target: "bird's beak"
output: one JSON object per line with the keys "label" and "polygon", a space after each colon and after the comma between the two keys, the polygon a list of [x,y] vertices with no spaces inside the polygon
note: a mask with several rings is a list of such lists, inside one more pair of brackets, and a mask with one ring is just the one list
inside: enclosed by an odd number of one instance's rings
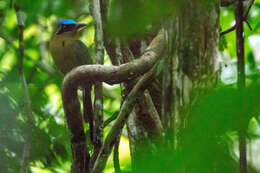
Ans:
{"label": "bird's beak", "polygon": [[56,32],[57,35],[61,33],[61,27],[58,27],[57,31]]}
{"label": "bird's beak", "polygon": [[85,28],[86,26],[86,24],[82,23],[77,23],[76,28],[77,31],[79,31]]}

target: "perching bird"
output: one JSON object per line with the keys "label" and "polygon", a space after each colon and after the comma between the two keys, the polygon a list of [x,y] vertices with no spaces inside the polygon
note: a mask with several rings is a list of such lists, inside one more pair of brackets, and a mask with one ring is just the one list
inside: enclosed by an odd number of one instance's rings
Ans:
{"label": "perching bird", "polygon": [[59,70],[64,74],[68,73],[69,72],[74,68],[81,65],[88,64],[92,64],[92,61],[87,48],[82,41],[79,40],[78,31],[82,29],[86,26],[86,24],[74,22],[76,21],[69,19],[64,19],[59,22],[56,31],[53,35],[50,42],[50,50],[54,61]]}
{"label": "perching bird", "polygon": [[[92,64],[92,60],[89,54],[88,49],[84,44],[79,38],[78,32],[87,25],[82,23],[78,23],[71,19],[64,19],[59,22],[56,30],[51,39],[50,44],[50,49],[52,57],[57,67],[64,75],[71,71],[75,67],[86,64]],[[90,122],[90,134],[92,141],[93,139],[92,133],[93,127],[93,114],[91,98],[91,85],[87,86],[89,87],[84,87],[83,94],[84,118],[86,122]]]}

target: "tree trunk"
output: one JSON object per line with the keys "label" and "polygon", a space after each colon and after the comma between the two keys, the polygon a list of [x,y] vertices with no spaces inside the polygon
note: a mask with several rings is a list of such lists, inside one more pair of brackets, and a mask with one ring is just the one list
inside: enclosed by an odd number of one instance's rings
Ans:
{"label": "tree trunk", "polygon": [[185,4],[181,14],[177,19],[176,45],[173,45],[174,53],[172,57],[173,81],[172,85],[173,87],[173,97],[174,99],[173,104],[176,120],[177,124],[177,130],[180,130],[185,127],[186,118],[185,113],[189,107],[195,102],[198,95],[205,93],[217,84],[218,78],[218,66],[217,62],[218,54],[219,26],[219,4],[218,2],[207,5],[197,0]]}
{"label": "tree trunk", "polygon": [[162,80],[158,79],[161,83],[158,89],[150,92],[156,106],[159,100],[161,105],[156,107],[161,119],[165,132],[165,140],[160,140],[163,147],[158,146],[153,140],[148,140],[149,132],[145,126],[150,122],[146,120],[140,120],[144,115],[141,107],[136,108],[129,117],[127,125],[128,129],[132,162],[132,166],[135,172],[170,172],[169,168],[171,157],[169,150],[178,147],[179,140],[177,137],[179,132],[186,126],[186,122],[189,117],[185,116],[188,109],[196,100],[198,94],[205,93],[217,84],[218,68],[217,60],[218,54],[219,24],[219,2],[216,1],[206,4],[201,0],[183,2],[181,12],[170,19],[164,27],[167,31],[166,37],[168,40],[168,52],[164,59],[163,71],[159,78],[163,78]]}

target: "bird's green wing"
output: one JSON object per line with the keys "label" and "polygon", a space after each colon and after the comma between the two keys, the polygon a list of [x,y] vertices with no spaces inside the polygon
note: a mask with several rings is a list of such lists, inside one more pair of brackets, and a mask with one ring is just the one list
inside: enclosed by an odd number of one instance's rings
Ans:
{"label": "bird's green wing", "polygon": [[82,41],[78,40],[76,40],[74,45],[74,49],[76,57],[81,63],[82,61],[82,64],[92,64],[92,60],[89,53],[88,49]]}

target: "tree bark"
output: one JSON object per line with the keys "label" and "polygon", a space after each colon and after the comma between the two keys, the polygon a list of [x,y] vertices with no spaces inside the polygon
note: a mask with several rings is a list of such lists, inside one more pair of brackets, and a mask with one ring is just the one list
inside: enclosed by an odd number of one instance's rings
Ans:
{"label": "tree bark", "polygon": [[[209,168],[205,166],[196,167],[196,164],[200,163],[206,156],[198,153],[201,146],[198,141],[203,140],[208,140],[193,136],[197,141],[190,139],[183,138],[183,133],[189,126],[192,118],[189,113],[190,109],[196,102],[200,100],[200,96],[206,94],[217,85],[218,77],[218,66],[217,62],[218,54],[219,28],[219,7],[220,5],[218,1],[207,5],[200,0],[191,1],[182,5],[186,6],[182,8],[181,14],[177,17],[176,38],[175,44],[173,45],[175,50],[172,57],[172,78],[173,76],[172,91],[173,104],[171,108],[173,109],[172,122],[175,133],[174,135],[176,140],[174,141],[181,153],[189,152],[192,156],[185,158],[179,171],[186,173],[194,173]],[[212,165],[210,170],[214,171]],[[189,133],[190,137],[193,135]],[[193,157],[199,157],[196,159]]]}
{"label": "tree bark", "polygon": [[219,28],[219,5],[217,0],[215,4],[206,5],[199,1],[202,0],[197,0],[193,2],[182,4],[185,6],[177,19],[177,29],[176,27],[177,40],[174,45],[174,53],[172,57],[174,63],[172,69],[173,67],[173,99],[174,97],[173,106],[176,119],[178,125],[176,130],[180,130],[185,127],[186,117],[184,116],[187,109],[196,99],[198,94],[207,93],[208,90],[217,84],[217,76],[218,66],[217,62],[218,54]]}

